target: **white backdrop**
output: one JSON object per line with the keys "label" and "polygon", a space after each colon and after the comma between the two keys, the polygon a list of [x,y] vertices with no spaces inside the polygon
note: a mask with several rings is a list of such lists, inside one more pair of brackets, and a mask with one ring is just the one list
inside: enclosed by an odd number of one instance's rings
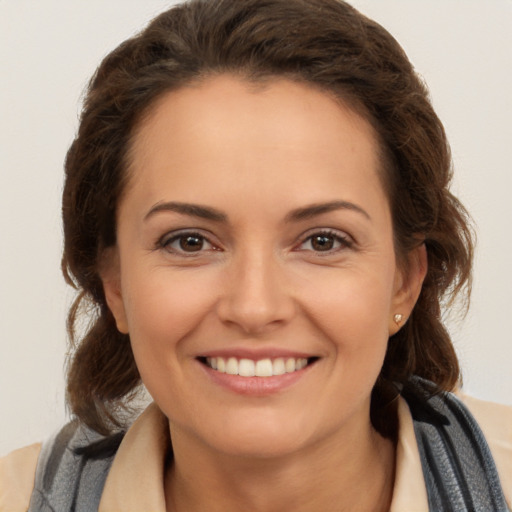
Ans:
{"label": "white backdrop", "polygon": [[[65,421],[63,367],[66,348],[65,314],[73,294],[63,284],[59,269],[61,248],[60,203],[63,157],[76,129],[81,90],[103,56],[173,2],[161,0],[0,0],[0,318],[2,330],[0,337],[0,456],[17,447],[42,439]],[[508,322],[511,317],[512,191],[512,0],[353,0],[355,6],[384,25],[399,40],[430,87],[434,104],[445,125],[452,145],[456,171],[455,190],[470,209],[477,223],[479,236],[472,307],[465,322],[451,321],[451,327],[464,372],[465,390],[477,397],[512,404],[512,338]]]}

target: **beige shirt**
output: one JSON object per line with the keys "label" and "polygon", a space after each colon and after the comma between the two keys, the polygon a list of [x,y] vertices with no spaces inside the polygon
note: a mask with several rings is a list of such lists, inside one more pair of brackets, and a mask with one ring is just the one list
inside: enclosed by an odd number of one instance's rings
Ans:
{"label": "beige shirt", "polygon": [[[145,410],[128,431],[119,448],[108,476],[99,507],[99,512],[165,512],[164,482],[164,459],[168,443],[168,422],[156,405],[152,404]],[[395,481],[390,512],[428,512],[427,495],[410,412],[405,400],[399,399],[399,433]],[[484,402],[464,396],[463,400],[480,424],[495,459],[508,506],[512,509],[512,407]],[[35,444],[12,453],[0,460],[0,512],[18,512],[27,510],[34,481],[35,468],[41,444]]]}

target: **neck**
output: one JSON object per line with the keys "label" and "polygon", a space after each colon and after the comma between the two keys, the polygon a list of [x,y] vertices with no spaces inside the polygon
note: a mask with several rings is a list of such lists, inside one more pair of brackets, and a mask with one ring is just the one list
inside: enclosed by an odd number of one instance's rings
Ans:
{"label": "neck", "polygon": [[365,433],[359,432],[346,436],[341,442],[338,435],[335,439],[329,439],[291,455],[260,458],[236,456],[215,452],[206,446],[202,446],[177,429],[173,429],[172,440],[175,459],[166,476],[166,494],[168,512],[227,512],[243,510],[250,512],[270,512],[288,510],[299,512],[336,511],[385,512],[390,508],[394,478],[395,448],[392,442],[383,438],[369,425]]}

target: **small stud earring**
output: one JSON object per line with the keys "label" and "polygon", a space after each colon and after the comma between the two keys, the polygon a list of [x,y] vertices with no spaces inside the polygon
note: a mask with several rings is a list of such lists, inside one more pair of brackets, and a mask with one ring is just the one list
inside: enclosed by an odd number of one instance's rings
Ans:
{"label": "small stud earring", "polygon": [[394,318],[394,322],[398,325],[402,322],[403,316],[404,315],[397,313],[399,314],[395,314],[393,318]]}

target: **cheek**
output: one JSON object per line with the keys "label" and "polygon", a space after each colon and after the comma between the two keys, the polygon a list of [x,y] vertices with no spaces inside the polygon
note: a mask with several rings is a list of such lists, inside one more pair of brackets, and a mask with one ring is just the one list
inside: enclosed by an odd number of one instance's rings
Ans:
{"label": "cheek", "polygon": [[355,269],[351,272],[345,271],[337,276],[332,274],[322,279],[315,280],[315,285],[310,284],[304,291],[310,298],[308,307],[310,318],[314,323],[332,343],[337,354],[333,368],[340,376],[353,382],[367,380],[366,387],[372,387],[382,366],[386,351],[389,335],[388,331],[390,310],[392,302],[393,278],[384,272],[367,273]]}
{"label": "cheek", "polygon": [[309,281],[307,286],[303,291],[304,296],[308,295],[309,308],[313,313],[319,324],[334,331],[355,332],[373,330],[377,336],[382,331],[387,335],[387,328],[393,293],[393,274],[386,272],[375,272],[371,273],[358,269],[352,270],[345,270],[338,273],[330,273],[317,279]]}
{"label": "cheek", "polygon": [[123,293],[132,345],[135,353],[147,359],[153,359],[159,364],[178,355],[175,351],[180,348],[180,341],[195,330],[202,320],[211,310],[215,300],[210,291],[216,289],[207,276],[192,276],[188,273],[172,272],[163,267],[146,272],[129,274],[123,284]]}
{"label": "cheek", "polygon": [[210,291],[216,288],[203,278],[199,283],[182,273],[172,273],[167,269],[163,268],[144,273],[139,280],[136,273],[132,272],[124,290],[130,338],[136,364],[143,382],[153,399],[170,415],[185,415],[192,418],[197,414],[193,400],[184,400],[178,401],[172,397],[183,396],[184,390],[190,389],[190,381],[187,377],[187,370],[191,362],[191,347],[187,342],[212,309],[214,300]]}

